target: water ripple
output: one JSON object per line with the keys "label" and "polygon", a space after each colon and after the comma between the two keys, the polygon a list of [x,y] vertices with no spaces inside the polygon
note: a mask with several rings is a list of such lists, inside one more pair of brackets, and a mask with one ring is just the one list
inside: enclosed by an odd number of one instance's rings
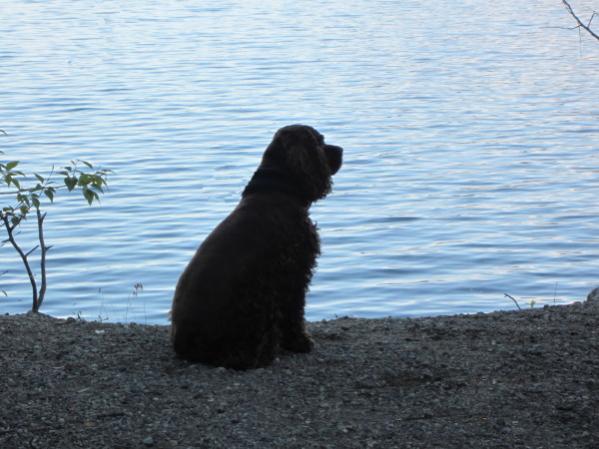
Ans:
{"label": "water ripple", "polygon": [[[444,314],[514,308],[503,292],[545,304],[582,298],[598,281],[599,158],[596,144],[599,48],[571,31],[557,28],[571,25],[559,2],[539,8],[537,3],[442,1],[422,7],[418,2],[298,2],[284,6],[247,1],[165,3],[159,0],[125,2],[117,9],[109,2],[57,2],[47,3],[14,2],[2,10],[0,63],[0,127],[8,133],[0,141],[7,158],[22,160],[24,170],[43,173],[74,158],[87,159],[113,169],[109,189],[100,206],[87,208],[80,199],[63,195],[48,209],[47,240],[53,246],[48,263],[50,287],[44,308],[48,314],[165,323],[175,282],[201,240],[234,206],[277,127],[298,121],[315,125],[329,140],[345,147],[346,164],[336,177],[333,195],[313,207],[313,215],[321,230],[323,251],[308,299],[309,320],[349,314],[364,316]],[[15,254],[6,245],[0,248],[0,285],[10,296],[0,299],[0,310],[13,313],[27,309],[30,290]],[[26,226],[20,238],[31,239],[34,231]],[[136,283],[143,283],[143,290],[133,294]]]}

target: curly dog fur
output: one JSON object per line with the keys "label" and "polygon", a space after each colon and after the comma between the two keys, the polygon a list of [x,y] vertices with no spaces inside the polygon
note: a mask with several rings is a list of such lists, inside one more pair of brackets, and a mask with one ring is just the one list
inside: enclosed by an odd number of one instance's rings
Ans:
{"label": "curly dog fur", "polygon": [[342,161],[342,148],[325,144],[323,136],[310,126],[292,125],[279,129],[263,155],[261,163],[243,192],[240,202],[230,215],[216,227],[201,245],[179,279],[173,299],[171,337],[175,351],[179,357],[192,361],[238,369],[256,368],[271,363],[279,349],[297,352],[309,352],[313,344],[305,330],[304,319],[305,296],[320,249],[317,231],[308,214],[310,205],[330,193],[332,182],[331,177],[340,169]]}

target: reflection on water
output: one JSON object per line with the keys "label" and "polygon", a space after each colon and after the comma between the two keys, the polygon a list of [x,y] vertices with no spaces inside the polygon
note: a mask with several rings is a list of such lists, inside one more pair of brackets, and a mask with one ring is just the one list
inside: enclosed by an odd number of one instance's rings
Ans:
{"label": "reflection on water", "polygon": [[[20,159],[26,171],[44,170],[78,156],[115,170],[101,207],[86,208],[80,199],[60,196],[47,217],[47,242],[55,246],[49,256],[49,289],[43,311],[52,314],[164,323],[177,277],[202,239],[234,206],[273,133],[280,126],[297,122],[311,124],[345,149],[346,164],[336,177],[334,193],[312,209],[322,233],[323,252],[308,300],[307,317],[413,315],[484,311],[515,308],[504,292],[527,301],[580,300],[598,281],[599,112],[597,108],[599,45],[568,30],[547,27],[572,25],[560,2],[481,2],[444,0],[430,4],[382,1],[368,2],[169,2],[165,1],[13,3],[1,5],[0,128],[7,131],[0,144],[9,159]],[[0,247],[0,284],[10,294],[0,302],[2,312],[25,311],[29,304],[29,284],[11,247]],[[133,296],[134,284],[142,282],[144,290]]]}

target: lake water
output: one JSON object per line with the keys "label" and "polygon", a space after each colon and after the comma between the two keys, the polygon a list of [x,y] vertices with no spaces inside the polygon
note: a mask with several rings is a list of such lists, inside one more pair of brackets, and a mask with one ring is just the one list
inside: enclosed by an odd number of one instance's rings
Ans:
{"label": "lake water", "polygon": [[[0,0],[0,127],[8,134],[0,137],[3,160],[21,159],[23,170],[44,172],[78,157],[115,171],[100,206],[87,207],[81,199],[61,192],[47,211],[46,241],[54,246],[48,257],[49,290],[42,311],[53,315],[165,324],[176,279],[203,238],[235,205],[275,130],[295,122],[313,125],[332,143],[345,147],[345,165],[337,175],[333,194],[313,207],[311,214],[321,229],[323,254],[308,297],[307,318],[314,320],[342,315],[369,317],[446,314],[516,308],[504,293],[515,296],[523,305],[580,301],[599,279],[599,42],[568,28],[575,24],[559,1],[322,1],[64,1],[41,2]],[[11,245],[0,247],[0,286],[9,296],[0,298],[0,313],[25,312],[30,306],[30,286]],[[588,18],[594,0],[573,3],[582,17]],[[31,242],[31,222],[23,228],[22,242]],[[138,282],[144,289],[132,294]]]}

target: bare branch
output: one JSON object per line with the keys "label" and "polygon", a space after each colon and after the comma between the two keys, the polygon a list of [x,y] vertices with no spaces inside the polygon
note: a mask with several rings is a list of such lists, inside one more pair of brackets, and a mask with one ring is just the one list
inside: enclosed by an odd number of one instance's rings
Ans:
{"label": "bare branch", "polygon": [[587,25],[584,24],[575,13],[572,8],[570,4],[566,0],[562,0],[562,2],[565,6],[568,11],[578,24],[577,28],[581,28],[585,29],[588,33],[596,39],[599,40],[599,35],[591,30],[590,25],[594,17],[598,13],[594,12],[593,13]]}
{"label": "bare branch", "polygon": [[28,275],[32,288],[33,301],[32,310],[33,312],[37,312],[39,307],[38,304],[38,296],[37,287],[34,275],[31,269],[27,256],[20,247],[14,238],[13,232],[14,228],[10,223],[6,215],[1,216],[8,234],[9,240],[12,245],[20,256],[22,260]]}

